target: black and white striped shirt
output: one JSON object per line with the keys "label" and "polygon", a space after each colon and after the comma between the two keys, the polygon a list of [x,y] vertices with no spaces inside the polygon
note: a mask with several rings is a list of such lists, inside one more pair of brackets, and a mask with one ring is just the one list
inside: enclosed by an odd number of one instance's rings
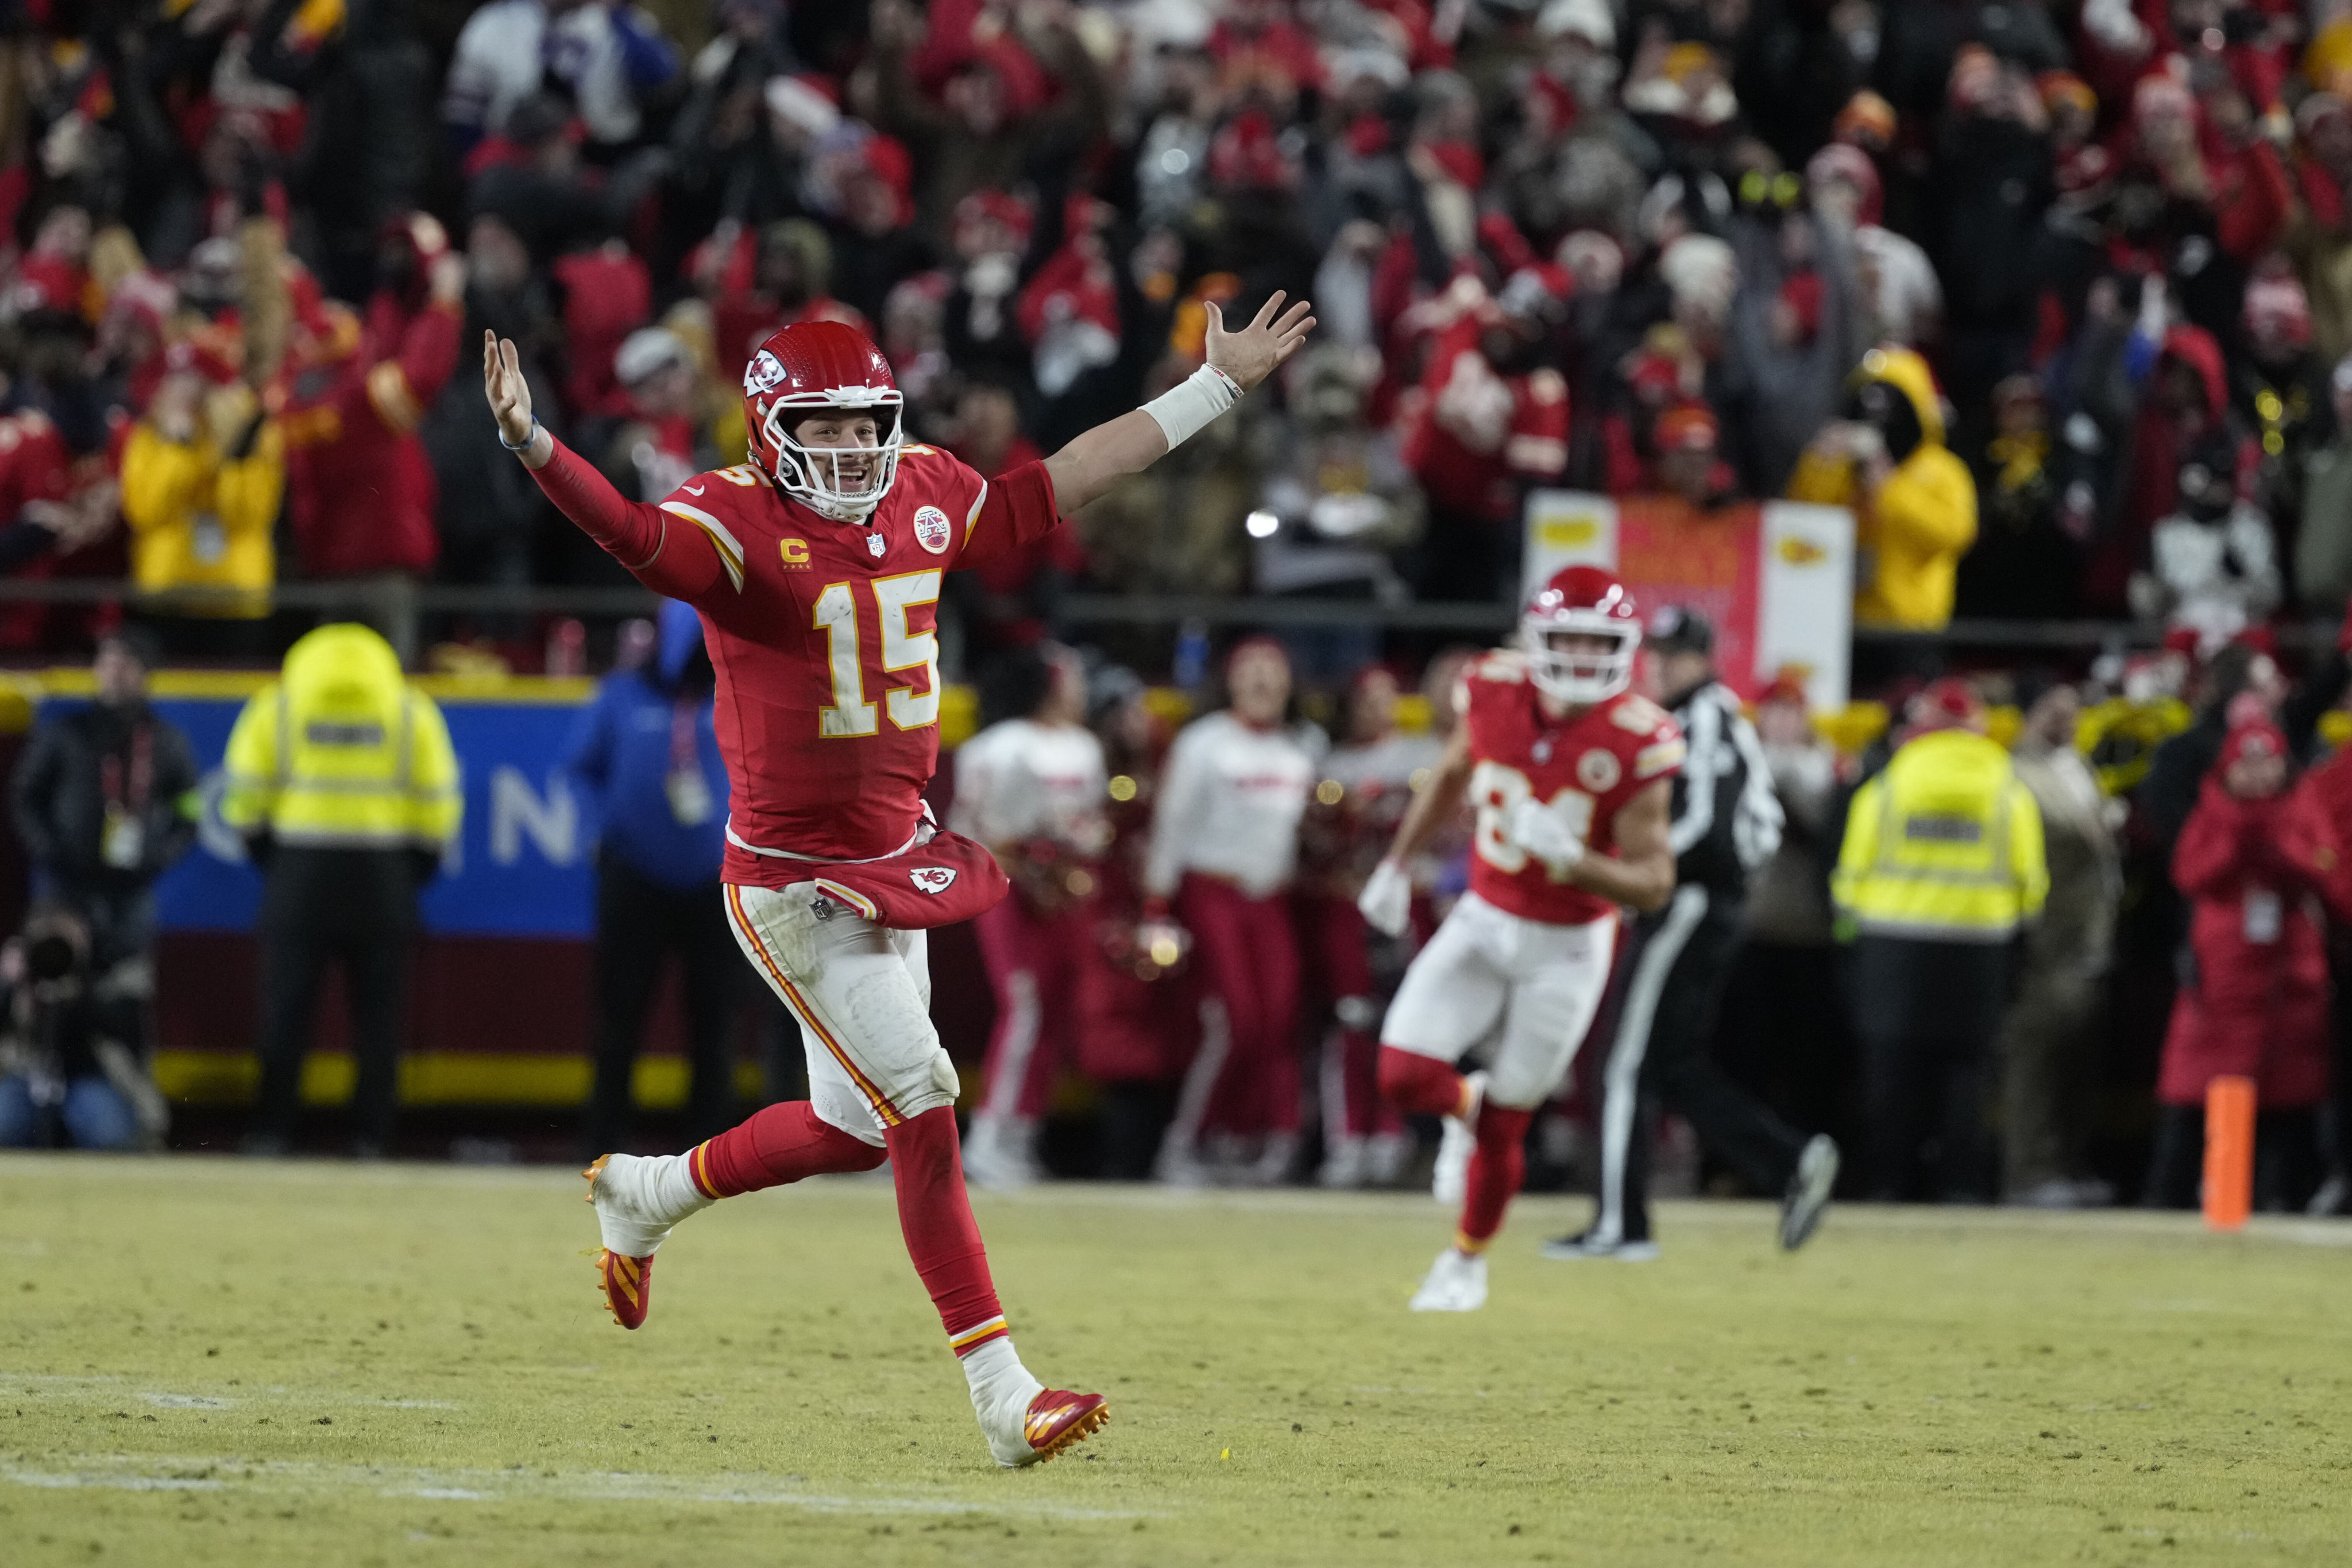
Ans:
{"label": "black and white striped shirt", "polygon": [[1677,881],[1733,898],[1744,896],[1748,878],[1775,854],[1781,839],[1784,817],[1760,743],[1736,695],[1721,682],[1709,680],[1689,690],[1671,705],[1687,742],[1687,756],[1673,785],[1670,846],[1677,858]]}

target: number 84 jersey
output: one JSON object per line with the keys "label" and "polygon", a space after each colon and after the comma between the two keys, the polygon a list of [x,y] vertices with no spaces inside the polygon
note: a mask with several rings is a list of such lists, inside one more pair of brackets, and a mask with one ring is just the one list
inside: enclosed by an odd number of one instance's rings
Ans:
{"label": "number 84 jersey", "polygon": [[922,794],[937,768],[940,690],[937,605],[947,570],[981,564],[1040,540],[1058,523],[1051,484],[1041,463],[1024,464],[990,481],[945,451],[912,444],[903,448],[895,483],[869,519],[853,523],[829,519],[787,498],[750,465],[696,476],[658,504],[667,516],[662,550],[700,548],[699,532],[718,552],[725,571],[695,600],[717,677],[715,728],[730,782],[725,879],[748,886],[777,886],[802,876],[790,857],[857,861],[888,855],[908,844],[920,819]]}
{"label": "number 84 jersey", "polygon": [[1646,698],[1625,692],[1563,719],[1546,713],[1520,655],[1506,651],[1488,656],[1466,676],[1465,711],[1474,770],[1469,788],[1475,823],[1469,888],[1483,900],[1517,917],[1548,923],[1584,924],[1614,912],[1611,901],[1562,879],[1509,840],[1505,825],[1517,804],[1532,797],[1551,806],[1578,829],[1590,853],[1614,854],[1612,829],[1616,813],[1643,788],[1677,772],[1685,752],[1682,732],[1667,712]]}

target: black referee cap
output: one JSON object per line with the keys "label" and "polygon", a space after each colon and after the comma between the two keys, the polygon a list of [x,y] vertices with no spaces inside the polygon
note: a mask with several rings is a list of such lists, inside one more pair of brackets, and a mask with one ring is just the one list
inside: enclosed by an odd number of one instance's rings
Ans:
{"label": "black referee cap", "polygon": [[1711,656],[1715,641],[1715,628],[1703,614],[1684,605],[1667,605],[1653,616],[1644,637],[1654,650],[1664,653],[1683,652]]}

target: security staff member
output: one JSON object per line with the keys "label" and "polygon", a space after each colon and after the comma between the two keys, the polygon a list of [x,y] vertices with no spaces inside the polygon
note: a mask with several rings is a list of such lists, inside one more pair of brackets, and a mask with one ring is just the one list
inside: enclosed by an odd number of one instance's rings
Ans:
{"label": "security staff member", "polygon": [[353,1153],[364,1158],[383,1154],[393,1128],[406,958],[417,925],[416,889],[436,872],[457,834],[461,811],[458,770],[442,715],[430,699],[405,680],[391,645],[364,626],[339,623],[310,632],[289,650],[280,677],[247,702],[228,742],[222,818],[243,837],[267,879],[257,927],[264,954],[260,1092],[248,1152],[283,1153],[295,1131],[301,1065],[310,1047],[318,988],[331,960],[343,963],[358,1062]]}
{"label": "security staff member", "polygon": [[[1991,1188],[1985,1127],[1991,1051],[2008,1000],[2011,946],[2021,926],[2040,915],[2049,887],[2042,818],[2032,792],[2015,777],[2009,753],[1984,735],[1984,710],[1966,683],[1946,679],[1927,689],[1915,706],[1911,732],[1882,773],[1863,784],[1853,799],[1832,894],[1842,917],[1855,931],[1853,996],[1864,1068],[1869,1193],[1875,1199],[1898,1202],[1928,1195],[1948,1200],[1987,1201]],[[1930,1141],[1937,1152],[1933,1188],[1923,1192]]]}
{"label": "security staff member", "polygon": [[1638,921],[1628,944],[1616,1028],[1604,1074],[1601,1204],[1588,1231],[1545,1244],[1545,1256],[1561,1258],[1612,1257],[1633,1262],[1656,1256],[1647,1204],[1648,1166],[1660,1109],[1673,1108],[1758,1191],[1782,1194],[1781,1246],[1793,1249],[1810,1237],[1831,1194],[1838,1166],[1838,1147],[1824,1134],[1807,1140],[1732,1081],[1709,1056],[1719,999],[1742,941],[1748,879],[1778,851],[1784,822],[1766,757],[1736,694],[1716,679],[1713,627],[1701,613],[1670,605],[1654,616],[1643,646],[1656,661],[1656,684],[1685,735],[1689,751],[1673,788],[1670,843],[1677,857],[1677,889],[1665,909]]}

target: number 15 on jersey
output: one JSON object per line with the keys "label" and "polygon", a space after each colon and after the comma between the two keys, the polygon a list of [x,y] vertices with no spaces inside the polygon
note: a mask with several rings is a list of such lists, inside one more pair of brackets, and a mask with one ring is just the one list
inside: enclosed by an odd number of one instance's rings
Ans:
{"label": "number 15 on jersey", "polygon": [[[880,629],[880,668],[884,677],[913,669],[923,670],[922,686],[887,686],[886,701],[892,725],[903,731],[936,724],[940,710],[938,640],[934,630],[911,630],[908,613],[919,606],[937,603],[943,574],[936,568],[888,577],[872,579],[866,584]],[[826,634],[833,702],[820,710],[820,733],[826,738],[870,737],[878,733],[878,706],[867,699],[860,621],[860,598],[854,582],[828,584],[814,601],[814,626]]]}

